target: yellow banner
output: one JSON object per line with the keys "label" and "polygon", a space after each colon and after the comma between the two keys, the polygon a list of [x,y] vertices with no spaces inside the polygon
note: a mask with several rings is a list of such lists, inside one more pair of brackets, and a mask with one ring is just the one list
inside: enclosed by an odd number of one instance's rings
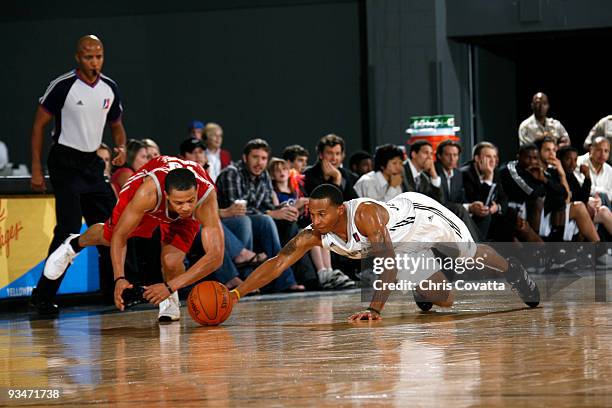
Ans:
{"label": "yellow banner", "polygon": [[55,224],[55,202],[53,197],[16,197],[0,198],[0,287],[4,287],[21,276],[45,258],[52,237]]}

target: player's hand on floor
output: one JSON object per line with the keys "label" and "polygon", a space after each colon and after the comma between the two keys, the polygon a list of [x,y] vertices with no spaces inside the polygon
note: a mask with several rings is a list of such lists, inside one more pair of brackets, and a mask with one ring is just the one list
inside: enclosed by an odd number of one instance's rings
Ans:
{"label": "player's hand on floor", "polygon": [[145,292],[144,290],[143,297],[152,304],[157,305],[169,297],[171,294],[164,283],[159,283],[149,286],[144,286]]}
{"label": "player's hand on floor", "polygon": [[120,279],[115,283],[114,297],[114,301],[116,306],[119,310],[124,311],[125,305],[122,297],[123,291],[127,288],[133,288],[133,286],[130,282],[125,279]]}
{"label": "player's hand on floor", "polygon": [[373,321],[382,320],[382,316],[376,312],[374,311],[369,310],[365,310],[354,314],[349,317],[349,322],[368,321]]}

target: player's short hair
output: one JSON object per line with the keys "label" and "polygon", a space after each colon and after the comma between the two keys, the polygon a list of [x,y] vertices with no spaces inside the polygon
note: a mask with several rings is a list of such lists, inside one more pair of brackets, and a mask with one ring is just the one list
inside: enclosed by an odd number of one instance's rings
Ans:
{"label": "player's short hair", "polygon": [[403,152],[400,148],[395,145],[391,144],[387,144],[377,147],[374,156],[374,171],[382,171],[386,167],[388,162],[393,159],[397,157],[403,160]]}
{"label": "player's short hair", "polygon": [[607,137],[603,136],[599,136],[595,138],[593,138],[591,145],[592,146],[598,145],[602,143],[607,143],[609,147],[611,144],[610,140]]}
{"label": "player's short hair", "polygon": [[482,141],[482,142],[477,143],[474,147],[472,151],[472,157],[474,158],[475,156],[480,155],[481,151],[486,148],[490,148],[496,150],[497,150],[497,146],[490,142],[486,141]]}
{"label": "player's short hair", "polygon": [[319,154],[323,153],[325,146],[332,147],[337,145],[341,145],[341,151],[344,152],[345,148],[345,143],[342,137],[335,134],[328,134],[320,139],[317,145],[317,151]]}
{"label": "player's short hair", "polygon": [[289,161],[293,162],[294,161],[300,156],[304,156],[309,157],[309,153],[308,150],[301,146],[302,145],[294,145],[288,146],[283,150],[282,157],[283,159]]}
{"label": "player's short hair", "polygon": [[166,193],[170,193],[172,190],[185,191],[189,190],[193,188],[197,189],[197,184],[195,174],[191,170],[184,168],[178,168],[172,170],[168,173],[166,177],[164,186]]}
{"label": "player's short hair", "polygon": [[533,143],[527,143],[529,144],[525,144],[519,147],[518,155],[521,156],[532,150],[539,151],[538,147]]}
{"label": "player's short hair", "polygon": [[417,154],[424,146],[428,146],[432,147],[431,143],[425,140],[418,140],[416,141],[410,145],[410,157],[413,153]]}
{"label": "player's short hair", "polygon": [[243,150],[243,153],[246,157],[252,150],[261,149],[265,150],[268,154],[269,155],[271,151],[269,144],[264,140],[260,138],[256,138],[248,141]]}
{"label": "player's short hair", "polygon": [[574,147],[570,145],[568,145],[561,147],[557,152],[557,157],[561,160],[565,158],[569,153],[574,152],[578,155],[578,150]]}
{"label": "player's short hair", "polygon": [[330,203],[334,204],[336,206],[342,205],[344,201],[342,191],[337,187],[331,184],[322,184],[314,188],[310,195],[310,199],[328,199]]}
{"label": "player's short hair", "polygon": [[440,158],[444,152],[444,149],[449,146],[458,148],[459,154],[462,152],[462,148],[460,143],[454,140],[450,139],[446,139],[439,144],[436,149],[436,157]]}

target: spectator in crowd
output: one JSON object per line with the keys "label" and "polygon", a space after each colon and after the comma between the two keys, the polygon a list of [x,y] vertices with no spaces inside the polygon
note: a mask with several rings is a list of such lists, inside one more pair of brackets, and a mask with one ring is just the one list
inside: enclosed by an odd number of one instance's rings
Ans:
{"label": "spectator in crowd", "polygon": [[435,164],[436,172],[441,177],[442,196],[442,203],[463,221],[469,229],[472,236],[476,241],[480,240],[480,232],[474,223],[468,211],[469,206],[463,186],[463,178],[457,167],[461,150],[461,146],[458,142],[448,139],[438,145],[436,152],[437,160]]}
{"label": "spectator in crowd", "polygon": [[188,131],[189,137],[198,139],[203,140],[204,123],[198,120],[194,120],[189,123]]}
{"label": "spectator in crowd", "polygon": [[605,206],[610,207],[610,194],[612,194],[612,167],[607,162],[610,156],[610,140],[603,136],[595,137],[587,153],[578,157],[577,162],[578,166],[585,165],[589,168],[591,183],[591,196],[599,198]]}
{"label": "spectator in crowd", "polygon": [[111,174],[112,168],[112,152],[109,146],[102,142],[100,146],[96,151],[97,155],[104,161],[105,167],[104,174],[109,183],[110,181]]}
{"label": "spectator in crowd", "polygon": [[151,139],[150,138],[146,138],[141,140],[145,145],[147,148],[147,155],[149,156],[149,160],[159,157],[161,155],[161,151],[157,143]]}
{"label": "spectator in crowd", "polygon": [[374,170],[361,176],[354,187],[360,197],[366,197],[385,202],[390,200],[403,192],[403,151],[393,144],[385,144],[377,148],[374,157]]}
{"label": "spectator in crowd", "polygon": [[[72,234],[78,234],[82,226],[83,216],[89,226],[103,222],[111,215],[116,198],[104,175],[104,164],[96,152],[102,141],[104,127],[108,122],[115,146],[113,164],[124,165],[126,134],[122,122],[122,106],[116,82],[101,73],[104,62],[104,48],[98,37],[89,34],[78,40],[75,57],[78,68],[60,76],[53,81],[39,100],[32,128],[31,140],[32,154],[32,171],[31,188],[42,193],[46,188],[41,159],[45,128],[53,119],[55,123],[54,142],[50,150],[47,162],[49,174],[55,197],[56,225],[53,239],[49,248],[50,255]],[[61,284],[63,277],[53,280],[42,274],[32,294],[31,303],[41,315],[57,315],[59,308],[52,302]],[[113,297],[112,275],[108,248],[100,246],[101,289],[107,298]]]}
{"label": "spectator in crowd", "polygon": [[[243,242],[249,241],[262,249],[269,258],[276,255],[281,247],[278,231],[274,220],[296,221],[298,216],[298,210],[291,206],[275,207],[273,203],[273,186],[266,170],[270,149],[268,143],[261,139],[253,139],[244,146],[242,160],[223,169],[217,180],[217,184],[220,213],[223,223]],[[271,284],[274,291],[304,291],[304,286],[296,284],[293,269],[289,268]],[[244,209],[240,200],[247,201]]]}
{"label": "spectator in crowd", "polygon": [[288,162],[290,166],[291,170],[295,170],[298,174],[302,174],[306,168],[308,164],[309,153],[308,150],[299,145],[295,145],[287,146],[283,151],[282,158]]}
{"label": "spectator in crowd", "polygon": [[206,147],[205,153],[207,157],[209,165],[208,172],[214,182],[217,178],[221,171],[231,163],[231,155],[229,151],[221,148],[223,140],[223,130],[220,125],[210,122],[204,127],[204,132]]}
{"label": "spectator in crowd", "polygon": [[328,183],[337,186],[343,193],[343,199],[346,201],[359,197],[355,191],[351,179],[350,172],[341,166],[345,155],[345,144],[342,138],[334,134],[329,134],[320,139],[317,145],[318,160],[314,165],[309,167],[304,171],[305,179],[305,190],[308,195],[317,185]]}
{"label": "spectator in crowd", "polygon": [[[304,197],[300,184],[301,175],[294,171],[290,171],[289,163],[283,159],[277,158],[272,158],[268,166],[268,172],[271,177],[274,189],[274,204],[277,206],[292,206],[296,208],[301,217],[304,213],[308,202],[308,198]],[[314,267],[309,257],[305,256],[292,266],[297,281],[303,283],[309,289],[319,289],[319,280]],[[297,222],[291,222],[283,220],[275,220],[279,233],[280,240],[282,245],[286,245],[291,239],[297,235],[299,231],[299,227]]]}
{"label": "spectator in crowd", "polygon": [[[570,223],[564,220],[574,220],[579,232],[588,240],[592,242],[597,242],[600,240],[595,227],[588,212],[586,205],[582,202],[572,200],[571,192],[564,169],[560,160],[556,157],[557,147],[554,138],[546,137],[536,142],[540,155],[541,164],[540,168],[546,179],[548,184],[559,184],[563,190],[564,204],[563,208],[558,210],[552,209],[555,213],[552,214],[550,223],[555,226],[565,224],[565,231],[563,236],[563,240],[570,241],[572,236],[566,233],[570,227]],[[545,210],[546,208],[546,201],[552,198],[548,196],[545,199]],[[553,201],[558,201],[554,197]]]}
{"label": "spectator in crowd", "polygon": [[[329,134],[320,139],[316,148],[318,156],[317,162],[304,171],[304,188],[307,196],[320,184],[333,184],[341,190],[345,201],[351,200],[359,197],[354,189],[355,177],[350,171],[341,166],[345,156],[345,142],[339,135]],[[315,248],[311,254],[318,273],[320,284],[325,289],[338,289],[354,287],[355,283],[343,271],[356,273],[359,268],[359,263],[338,257],[332,258],[330,251],[322,248]]]}
{"label": "spectator in crowd", "polygon": [[462,181],[468,206],[468,210],[472,215],[472,219],[477,226],[482,239],[491,239],[496,241],[505,242],[513,241],[516,236],[520,241],[535,242],[543,241],[518,214],[514,208],[508,206],[508,199],[497,172],[498,156],[497,148],[494,144],[487,142],[480,142],[473,148],[473,159],[461,168]]}
{"label": "spectator in crowd", "polygon": [[530,117],[525,120],[520,124],[518,133],[520,145],[524,145],[529,143],[533,143],[547,136],[553,138],[558,143],[571,144],[570,138],[566,130],[558,120],[547,117],[549,106],[548,96],[540,91],[533,96],[531,106],[533,113]]}
{"label": "spectator in crowd", "polygon": [[416,191],[432,198],[439,202],[443,203],[443,196],[441,186],[441,179],[438,175],[435,168],[432,155],[433,151],[432,146],[428,141],[420,140],[410,145],[410,158],[404,162],[406,191]]}
{"label": "spectator in crowd", "polygon": [[594,223],[603,225],[608,233],[612,235],[612,213],[609,208],[603,205],[597,192],[595,197],[590,197],[591,189],[591,174],[588,166],[585,163],[578,167],[577,162],[577,149],[571,146],[567,146],[557,150],[557,155],[563,166],[572,195],[573,201],[580,201],[585,204]]}
{"label": "spectator in crowd", "polygon": [[2,171],[9,168],[9,162],[8,149],[5,143],[1,141],[0,142],[0,171]]}
{"label": "spectator in crowd", "polygon": [[349,165],[350,171],[357,175],[357,179],[362,176],[372,171],[374,167],[373,164],[372,156],[369,152],[363,151],[358,151],[351,155],[349,159]]}
{"label": "spectator in crowd", "polygon": [[209,166],[205,152],[205,145],[203,141],[199,139],[194,138],[190,138],[183,141],[180,145],[180,157],[186,160],[190,160],[195,162],[199,164],[208,171]]}
{"label": "spectator in crowd", "polygon": [[594,138],[600,137],[604,137],[608,139],[612,144],[612,115],[608,115],[597,122],[590,131],[586,138],[584,142],[584,149],[588,152]]}
{"label": "spectator in crowd", "polygon": [[125,165],[114,170],[111,176],[111,184],[116,193],[120,192],[127,180],[139,169],[149,161],[145,144],[138,140],[130,139],[127,144],[126,164]]}

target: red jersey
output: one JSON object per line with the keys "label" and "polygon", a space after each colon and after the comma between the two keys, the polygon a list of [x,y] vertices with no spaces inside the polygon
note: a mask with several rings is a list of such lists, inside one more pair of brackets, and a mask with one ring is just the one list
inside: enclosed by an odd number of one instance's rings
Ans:
{"label": "red jersey", "polygon": [[166,176],[172,169],[185,168],[192,171],[196,177],[197,187],[197,201],[194,211],[208,196],[215,189],[214,184],[205,170],[197,163],[170,156],[160,156],[151,160],[137,171],[134,175],[129,178],[119,193],[119,198],[110,219],[106,221],[104,231],[104,238],[110,241],[114,227],[118,222],[126,206],[133,198],[139,188],[149,176],[156,185],[157,195],[157,203],[155,208],[145,213],[139,225],[129,236],[151,237],[154,229],[159,225],[162,231],[162,239],[165,243],[172,244],[187,253],[192,241],[199,229],[199,223],[193,215],[190,219],[171,218],[168,213],[167,195],[164,188]]}

